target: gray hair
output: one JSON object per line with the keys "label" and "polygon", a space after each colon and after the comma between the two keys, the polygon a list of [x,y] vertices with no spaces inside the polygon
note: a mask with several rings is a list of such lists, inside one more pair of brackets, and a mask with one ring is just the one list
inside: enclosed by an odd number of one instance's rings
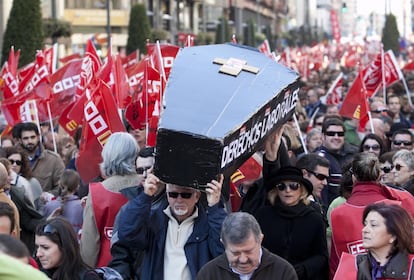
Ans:
{"label": "gray hair", "polygon": [[124,132],[118,132],[111,135],[103,148],[102,153],[101,153],[103,161],[100,165],[101,172],[104,176],[108,177],[116,175],[121,175],[121,176],[136,173],[135,163],[139,150],[138,144],[137,143],[133,136],[128,133]]}
{"label": "gray hair", "polygon": [[229,244],[240,244],[247,240],[251,234],[253,234],[257,242],[260,242],[262,232],[258,223],[254,217],[250,214],[245,212],[236,212],[228,215],[225,219],[222,225],[221,234],[221,239],[224,245]]}
{"label": "gray hair", "polygon": [[371,153],[367,152],[363,152],[355,155],[352,164],[352,172],[358,181],[377,181],[380,176],[380,164],[377,156]]}
{"label": "gray hair", "polygon": [[393,162],[397,159],[399,159],[406,163],[408,167],[410,170],[414,170],[414,151],[403,149],[396,152],[393,157]]}

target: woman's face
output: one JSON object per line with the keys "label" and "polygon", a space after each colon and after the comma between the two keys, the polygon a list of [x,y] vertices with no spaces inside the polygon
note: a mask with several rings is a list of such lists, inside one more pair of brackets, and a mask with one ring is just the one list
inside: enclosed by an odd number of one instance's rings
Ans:
{"label": "woman's face", "polygon": [[62,256],[62,254],[57,244],[53,242],[46,236],[41,235],[43,236],[36,235],[35,238],[35,243],[37,247],[37,250],[36,255],[40,262],[43,269],[47,269],[46,270],[55,268],[59,266]]}
{"label": "woman's face", "polygon": [[307,138],[307,144],[308,150],[309,152],[313,152],[314,150],[322,145],[322,133],[315,133],[317,134],[313,134],[308,140]]}
{"label": "woman's face", "polygon": [[380,182],[384,184],[394,185],[395,184],[394,179],[394,174],[392,171],[393,167],[391,163],[388,161],[385,162],[380,164],[381,171],[380,172]]}
{"label": "woman's face", "polygon": [[303,188],[298,182],[292,181],[284,181],[282,182],[277,184],[277,187],[278,195],[282,203],[287,206],[294,206],[298,204],[300,200],[301,196],[302,188]]}
{"label": "woman's face", "polygon": [[8,159],[11,163],[11,168],[15,173],[20,174],[22,166],[22,158],[21,154],[17,153],[13,154],[11,154],[8,158]]}
{"label": "woman's face", "polygon": [[363,246],[368,250],[384,250],[388,253],[392,247],[392,243],[395,241],[395,237],[389,233],[385,224],[385,220],[379,213],[375,211],[368,212],[368,214],[364,222],[364,226],[362,232]]}
{"label": "woman's face", "polygon": [[362,146],[363,150],[363,152],[367,152],[375,154],[377,157],[379,156],[381,151],[379,143],[374,139],[367,139]]}
{"label": "woman's face", "polygon": [[393,163],[394,167],[392,171],[394,175],[394,180],[395,184],[399,186],[403,186],[405,184],[411,179],[414,174],[414,170],[411,170],[408,166],[402,159],[398,158],[396,158]]}

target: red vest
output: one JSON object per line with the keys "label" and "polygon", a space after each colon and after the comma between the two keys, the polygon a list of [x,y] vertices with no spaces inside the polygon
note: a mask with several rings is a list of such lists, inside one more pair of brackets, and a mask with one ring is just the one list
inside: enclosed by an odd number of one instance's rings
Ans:
{"label": "red vest", "polygon": [[[334,280],[356,280],[357,278],[357,269],[358,271],[357,260],[356,255],[352,255],[347,253],[343,253],[341,256],[340,262],[337,270],[333,279]],[[409,262],[408,277],[405,279],[410,279],[412,271],[412,266],[414,255],[409,255]],[[384,280],[387,280],[387,278],[384,278]]]}
{"label": "red vest", "polygon": [[[363,225],[362,220],[363,212],[366,206],[360,206],[352,205],[348,203],[345,203],[332,211],[331,216],[332,243],[331,247],[330,264],[329,263],[330,270],[330,279],[332,279],[338,266],[340,257],[342,253],[348,253],[354,255],[367,252],[362,245],[362,233]],[[396,204],[401,205],[400,201],[384,199],[384,200],[375,202],[378,203],[383,202],[389,204]]]}
{"label": "red vest", "polygon": [[97,267],[107,266],[111,259],[110,248],[110,244],[115,218],[120,209],[128,200],[123,194],[107,190],[101,183],[90,183],[89,190],[91,194],[92,206],[93,207],[96,225],[100,236],[100,249],[97,262]]}

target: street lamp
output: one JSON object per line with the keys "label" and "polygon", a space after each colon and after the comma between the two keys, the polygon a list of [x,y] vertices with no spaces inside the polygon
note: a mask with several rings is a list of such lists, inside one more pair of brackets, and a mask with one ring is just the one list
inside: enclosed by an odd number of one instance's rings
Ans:
{"label": "street lamp", "polygon": [[111,45],[111,31],[110,14],[110,0],[107,0],[106,2],[107,18],[107,37],[108,51]]}

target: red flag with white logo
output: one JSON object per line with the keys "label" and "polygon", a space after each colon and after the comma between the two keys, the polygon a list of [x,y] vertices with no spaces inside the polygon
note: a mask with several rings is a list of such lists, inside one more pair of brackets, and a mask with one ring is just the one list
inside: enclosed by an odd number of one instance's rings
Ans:
{"label": "red flag with white logo", "polygon": [[179,50],[178,46],[167,44],[159,44],[158,42],[154,44],[149,42],[147,45],[147,51],[148,55],[151,59],[151,63],[154,68],[163,76],[164,82],[167,81],[175,58]]}
{"label": "red flag with white logo", "polygon": [[87,98],[84,109],[84,120],[82,126],[82,137],[78,156],[76,159],[76,167],[83,181],[88,183],[89,182],[100,174],[99,163],[102,161],[101,154],[102,149],[112,133],[117,132],[125,132],[125,129],[117,111],[117,106],[108,86],[102,81],[98,81],[97,85],[90,93],[88,89],[85,94]]}

